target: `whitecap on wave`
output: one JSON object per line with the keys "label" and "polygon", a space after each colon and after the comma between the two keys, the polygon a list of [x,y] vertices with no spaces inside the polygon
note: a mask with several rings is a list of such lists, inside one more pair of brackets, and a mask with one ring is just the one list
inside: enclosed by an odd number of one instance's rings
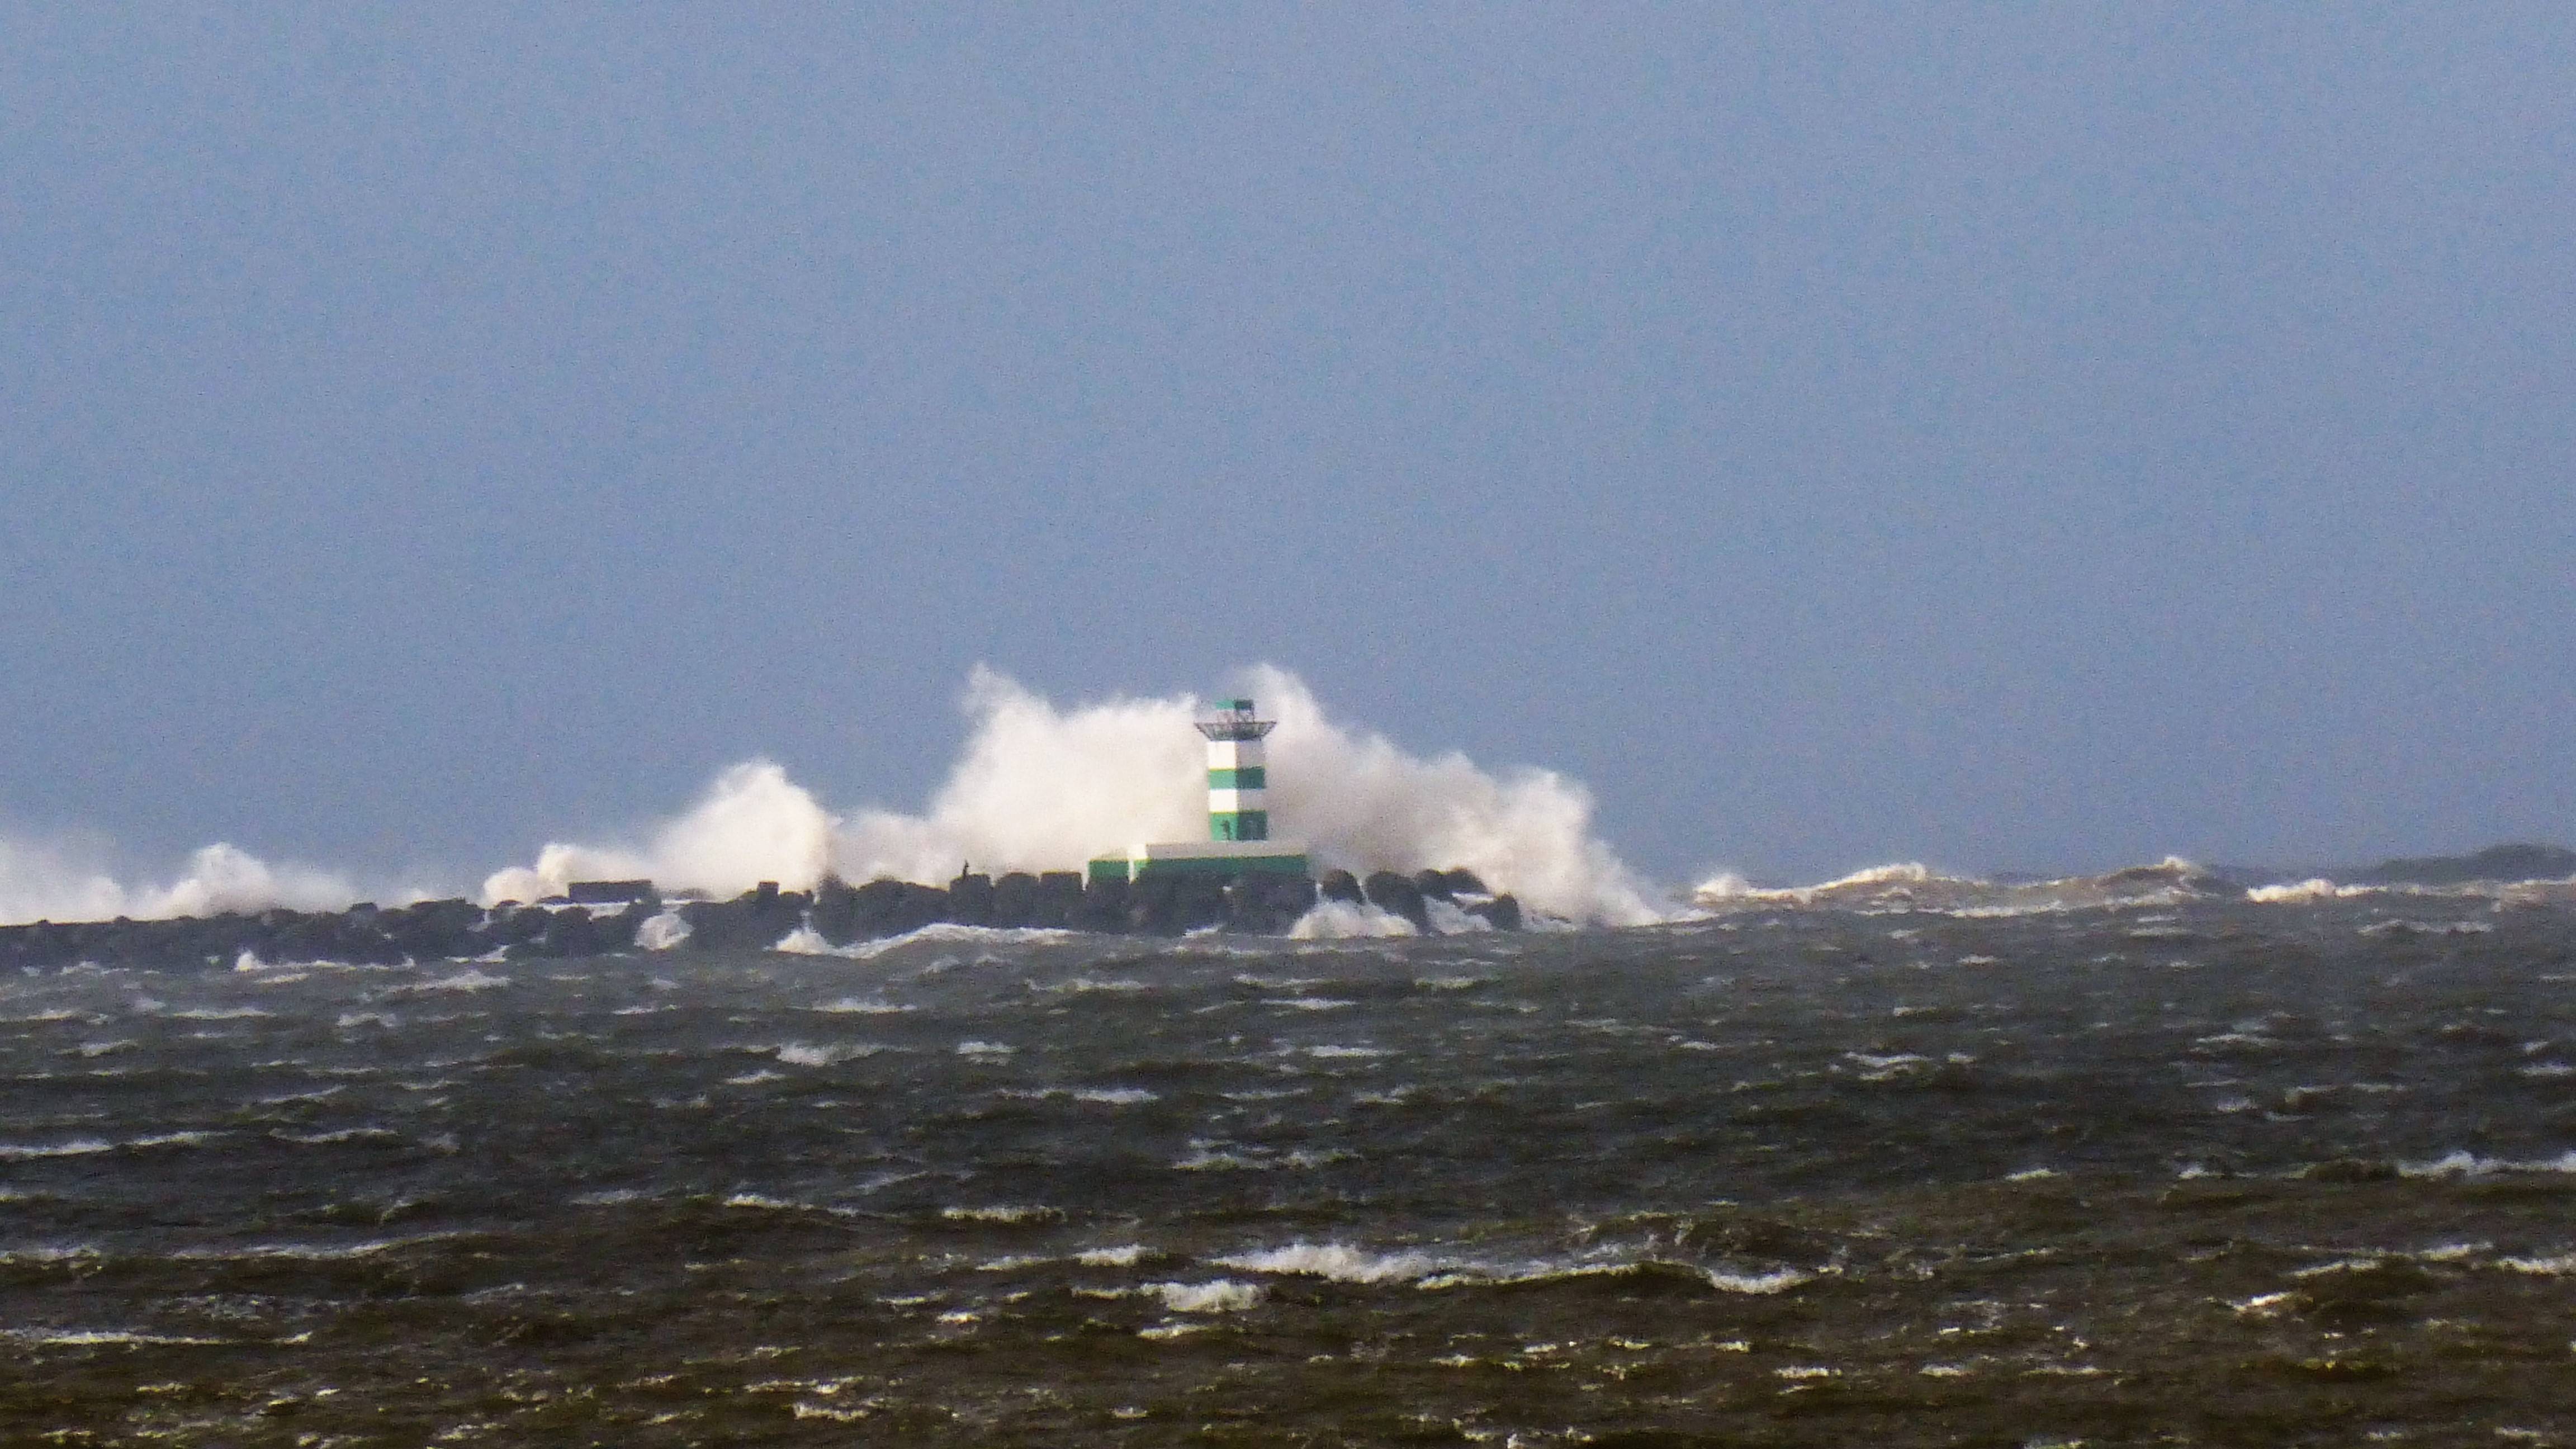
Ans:
{"label": "whitecap on wave", "polygon": [[776,1058],[783,1064],[807,1067],[828,1067],[841,1062],[866,1058],[886,1049],[881,1045],[872,1043],[807,1044],[801,1043],[781,1044],[773,1049]]}
{"label": "whitecap on wave", "polygon": [[880,997],[844,997],[818,1004],[808,1009],[815,1012],[829,1014],[884,1015],[907,1013],[916,1009],[913,1005],[890,1002]]}
{"label": "whitecap on wave", "polygon": [[357,1126],[310,1133],[298,1133],[275,1128],[267,1134],[271,1139],[296,1145],[327,1146],[362,1144],[379,1145],[403,1141],[403,1135],[390,1129],[373,1126]]}
{"label": "whitecap on wave", "polygon": [[382,994],[388,998],[436,994],[468,994],[504,988],[512,984],[510,977],[487,974],[469,965],[464,971],[448,976],[391,988]]}
{"label": "whitecap on wave", "polygon": [[338,1261],[366,1258],[411,1247],[468,1236],[458,1232],[440,1232],[394,1238],[343,1242],[305,1242],[279,1241],[181,1248],[168,1255],[175,1259],[221,1262],[275,1260],[310,1261]]}
{"label": "whitecap on wave", "polygon": [[2456,1150],[2439,1158],[2421,1162],[2399,1164],[2400,1175],[2419,1178],[2476,1177],[2514,1173],[2576,1173],[2576,1151],[2567,1152],[2555,1158],[2519,1161],[2482,1157],[2464,1150]]}
{"label": "whitecap on wave", "polygon": [[1338,1243],[1311,1243],[1299,1241],[1280,1247],[1213,1258],[1215,1265],[1249,1272],[1312,1276],[1342,1282],[1372,1284],[1393,1281],[1412,1281],[1428,1277],[1442,1266],[1434,1258],[1418,1252],[1377,1253]]}
{"label": "whitecap on wave", "polygon": [[1064,1214],[1061,1209],[1040,1205],[1003,1204],[999,1205],[951,1206],[941,1209],[941,1219],[951,1222],[1014,1226],[1055,1223],[1063,1220]]}
{"label": "whitecap on wave", "polygon": [[150,1333],[131,1330],[12,1328],[0,1330],[0,1339],[32,1346],[218,1346],[232,1341],[216,1338]]}
{"label": "whitecap on wave", "polygon": [[1414,924],[1403,917],[1374,906],[1335,900],[1321,900],[1290,927],[1289,938],[1297,940],[1323,940],[1413,937],[1420,934]]}
{"label": "whitecap on wave", "polygon": [[1627,1255],[1588,1254],[1571,1258],[1491,1261],[1464,1254],[1410,1250],[1379,1252],[1335,1242],[1313,1243],[1300,1240],[1281,1247],[1222,1256],[1209,1260],[1218,1266],[1255,1273],[1308,1276],[1361,1285],[1406,1284],[1430,1291],[1477,1287],[1503,1287],[1572,1280],[1658,1273],[1696,1277],[1718,1292],[1767,1296],[1785,1292],[1814,1281],[1818,1274],[1787,1266],[1745,1270],[1730,1266],[1709,1267]]}
{"label": "whitecap on wave", "polygon": [[95,1137],[48,1144],[24,1144],[0,1143],[0,1161],[12,1161],[90,1155],[114,1151],[118,1145]]}
{"label": "whitecap on wave", "polygon": [[2310,878],[2302,881],[2261,885],[2249,889],[2245,897],[2251,902],[2262,904],[2303,904],[2373,892],[2373,887],[2345,887],[2325,878]]}
{"label": "whitecap on wave", "polygon": [[987,927],[942,922],[927,925],[901,935],[857,942],[843,946],[830,946],[804,927],[789,936],[789,942],[812,936],[812,943],[792,947],[784,942],[774,949],[866,961],[911,946],[926,944],[1005,946],[1053,943],[1077,939],[1076,933],[1055,928]]}
{"label": "whitecap on wave", "polygon": [[2470,920],[2441,922],[2407,919],[2391,919],[2360,928],[2358,933],[2366,937],[2466,935],[2490,934],[2496,929],[2491,922]]}
{"label": "whitecap on wave", "polygon": [[1336,1148],[1319,1151],[1304,1149],[1281,1152],[1268,1148],[1193,1140],[1188,1155],[1171,1164],[1177,1171],[1237,1171],[1310,1170],[1348,1159],[1352,1155]]}
{"label": "whitecap on wave", "polygon": [[196,1147],[226,1135],[217,1129],[187,1129],[145,1134],[121,1141],[87,1137],[52,1143],[0,1143],[0,1162],[80,1157],[114,1152]]}
{"label": "whitecap on wave", "polygon": [[1032,1089],[1004,1089],[1000,1095],[1019,1100],[1041,1101],[1060,1098],[1089,1103],[1116,1106],[1136,1105],[1159,1100],[1158,1094],[1147,1089],[1128,1087],[1099,1088],[1095,1087],[1047,1087]]}
{"label": "whitecap on wave", "polygon": [[1147,982],[1120,978],[1096,978],[1085,975],[1077,975],[1060,982],[1048,983],[1031,983],[1031,990],[1046,995],[1073,995],[1096,994],[1128,995],[1145,992],[1153,989]]}
{"label": "whitecap on wave", "polygon": [[1712,877],[1694,890],[1692,900],[1702,912],[1721,913],[1754,910],[1833,910],[1872,914],[1922,911],[1973,917],[2010,916],[2102,908],[2173,906],[2201,901],[2243,898],[2243,889],[2180,857],[2100,874],[2035,881],[1999,881],[1943,874],[1915,861],[1874,866],[1814,886],[1760,888],[1731,873]]}
{"label": "whitecap on wave", "polygon": [[1144,1285],[1144,1291],[1158,1296],[1169,1311],[1199,1313],[1244,1311],[1257,1306],[1266,1297],[1266,1290],[1257,1284],[1222,1279],[1203,1283],[1159,1282]]}
{"label": "whitecap on wave", "polygon": [[811,1213],[839,1217],[849,1217],[857,1215],[854,1209],[782,1198],[755,1192],[745,1191],[732,1194],[722,1200],[721,1205],[729,1209],[788,1213]]}

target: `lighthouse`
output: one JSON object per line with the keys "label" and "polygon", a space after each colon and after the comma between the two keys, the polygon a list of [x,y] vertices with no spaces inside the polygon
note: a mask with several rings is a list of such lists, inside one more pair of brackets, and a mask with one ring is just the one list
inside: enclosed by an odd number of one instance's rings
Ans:
{"label": "lighthouse", "polygon": [[1214,718],[1199,721],[1195,726],[1207,741],[1210,840],[1215,841],[1266,841],[1268,837],[1267,785],[1264,740],[1276,722],[1256,719],[1253,699],[1239,698],[1220,701]]}
{"label": "lighthouse", "polygon": [[1207,746],[1208,837],[1201,841],[1134,844],[1122,854],[1105,855],[1089,861],[1088,878],[1140,881],[1150,877],[1185,874],[1233,877],[1249,873],[1311,875],[1309,858],[1302,842],[1271,839],[1265,740],[1277,723],[1259,718],[1252,698],[1230,698],[1216,701],[1212,712],[1194,723]]}

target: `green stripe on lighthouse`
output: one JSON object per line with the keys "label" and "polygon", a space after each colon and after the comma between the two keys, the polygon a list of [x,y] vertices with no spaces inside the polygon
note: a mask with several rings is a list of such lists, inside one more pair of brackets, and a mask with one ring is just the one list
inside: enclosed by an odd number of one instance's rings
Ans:
{"label": "green stripe on lighthouse", "polygon": [[1266,789],[1266,769],[1260,765],[1230,768],[1209,768],[1207,784],[1211,788],[1252,789]]}
{"label": "green stripe on lighthouse", "polygon": [[1233,841],[1260,841],[1268,838],[1267,812],[1256,810],[1210,812],[1210,839]]}

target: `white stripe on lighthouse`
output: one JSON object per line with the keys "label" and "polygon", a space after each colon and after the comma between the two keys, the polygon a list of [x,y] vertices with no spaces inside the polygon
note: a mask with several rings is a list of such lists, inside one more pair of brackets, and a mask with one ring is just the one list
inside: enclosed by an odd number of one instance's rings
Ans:
{"label": "white stripe on lighthouse", "polygon": [[1240,741],[1218,740],[1208,742],[1208,767],[1214,769],[1234,769],[1265,766],[1264,741],[1257,739]]}

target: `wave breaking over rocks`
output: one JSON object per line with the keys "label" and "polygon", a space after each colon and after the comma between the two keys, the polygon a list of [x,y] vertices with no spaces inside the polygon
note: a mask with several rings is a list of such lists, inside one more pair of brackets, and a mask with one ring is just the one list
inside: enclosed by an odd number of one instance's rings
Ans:
{"label": "wave breaking over rocks", "polygon": [[1202,932],[1307,939],[1519,930],[1524,916],[1515,897],[1490,893],[1472,871],[1373,872],[1364,882],[1337,870],[1321,880],[1262,874],[1085,881],[1074,872],[961,874],[943,888],[887,878],[856,886],[828,876],[812,891],[785,890],[767,881],[729,900],[665,898],[650,880],[580,882],[562,896],[482,907],[463,898],[309,913],[280,908],[259,912],[0,927],[0,967],[57,968],[79,965],[258,969],[321,962],[350,965],[577,958],[631,952],[865,954],[871,945],[941,928],[1010,933],[1078,932],[1166,937]]}

